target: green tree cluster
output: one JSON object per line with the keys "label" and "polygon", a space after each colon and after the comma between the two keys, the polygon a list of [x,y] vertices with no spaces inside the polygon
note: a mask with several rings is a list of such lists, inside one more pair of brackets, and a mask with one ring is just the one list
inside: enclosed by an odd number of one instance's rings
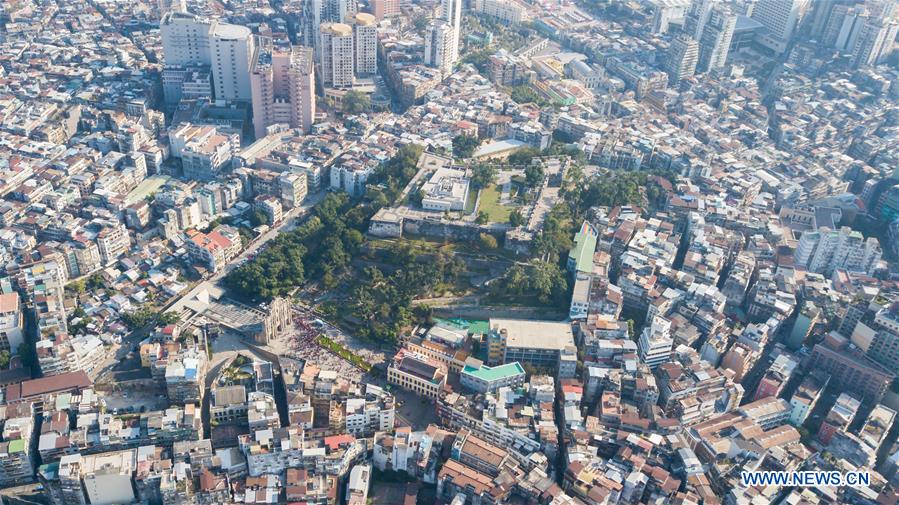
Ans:
{"label": "green tree cluster", "polygon": [[360,114],[371,110],[371,99],[369,95],[360,91],[349,91],[344,96],[342,100],[342,109],[345,114]]}
{"label": "green tree cluster", "polygon": [[511,212],[509,218],[509,222],[510,226],[514,227],[518,227],[523,225],[525,221],[523,216],[520,211],[516,209]]}
{"label": "green tree cluster", "polygon": [[573,236],[575,232],[575,221],[568,206],[563,203],[553,207],[547,215],[543,228],[535,240],[535,250],[539,256],[550,262],[557,262],[573,246]]}
{"label": "green tree cluster", "polygon": [[613,207],[623,205],[636,205],[653,204],[663,198],[665,193],[657,181],[656,176],[668,179],[673,179],[674,175],[668,172],[648,171],[609,171],[599,176],[593,177],[585,183],[577,181],[579,170],[574,170],[575,174],[568,173],[569,181],[563,192],[563,196],[574,212],[580,215],[592,206],[604,206]]}
{"label": "green tree cluster", "polygon": [[251,300],[262,300],[285,295],[312,279],[320,279],[326,289],[334,288],[347,271],[351,260],[365,240],[362,233],[372,215],[381,207],[395,200],[414,175],[423,148],[409,143],[399,149],[391,159],[379,166],[369,180],[373,188],[363,201],[353,201],[345,194],[329,194],[316,206],[312,216],[304,224],[289,232],[280,234],[270,242],[268,247],[253,260],[230,272],[223,280],[224,284],[240,298]]}
{"label": "green tree cluster", "polygon": [[[385,205],[394,201],[402,190],[417,172],[417,163],[423,151],[421,146],[414,144],[406,144],[400,148],[393,157],[378,167],[369,179],[369,185],[383,185],[386,202],[380,202]],[[372,196],[368,199],[375,202],[378,196]]]}
{"label": "green tree cluster", "polygon": [[148,325],[165,325],[178,323],[179,319],[178,314],[158,312],[149,307],[145,306],[134,311],[128,312],[122,312],[120,316],[124,324],[132,331],[142,328]]}
{"label": "green tree cluster", "polygon": [[413,300],[431,293],[441,285],[454,284],[464,270],[464,264],[458,259],[442,253],[424,258],[418,258],[410,247],[400,245],[388,252],[384,260],[401,267],[387,276],[381,269],[370,266],[365,269],[361,281],[354,288],[351,293],[349,306],[355,319],[360,322],[358,332],[362,337],[394,343],[404,328],[410,326],[413,319],[422,317],[422,313],[416,313],[411,306]]}
{"label": "green tree cluster", "polygon": [[494,166],[482,163],[472,166],[472,175],[470,181],[471,186],[475,189],[482,189],[495,181],[497,176],[497,170]]}
{"label": "green tree cluster", "polygon": [[510,154],[507,160],[508,164],[520,166],[530,165],[533,158],[540,155],[540,151],[532,147],[523,147]]}
{"label": "green tree cluster", "polygon": [[359,217],[357,212],[352,212],[354,206],[346,194],[330,194],[316,207],[312,217],[296,229],[276,237],[265,250],[254,259],[229,273],[224,280],[225,285],[242,298],[256,300],[284,296],[310,278],[320,278],[330,288],[334,286],[338,277],[346,270],[354,253],[364,240],[361,232],[351,225],[350,220],[363,220],[369,216]]}
{"label": "green tree cluster", "polygon": [[481,143],[481,140],[476,136],[462,134],[454,137],[452,141],[453,153],[455,157],[461,159],[470,158]]}
{"label": "green tree cluster", "polygon": [[529,85],[524,84],[512,87],[510,93],[510,98],[517,103],[521,104],[532,103],[541,107],[546,105],[549,103],[542,97]]}
{"label": "green tree cluster", "polygon": [[536,295],[538,300],[542,304],[550,304],[558,306],[563,306],[567,304],[568,296],[568,280],[565,274],[557,264],[543,261],[536,260],[528,264],[516,264],[509,268],[501,278],[491,284],[491,296],[498,298],[521,297]]}
{"label": "green tree cluster", "polygon": [[538,164],[529,164],[525,169],[525,180],[528,187],[534,188],[540,185],[543,181],[545,174],[542,165]]}
{"label": "green tree cluster", "polygon": [[489,250],[493,250],[498,248],[498,241],[494,236],[487,233],[481,233],[479,236],[479,241],[482,247]]}

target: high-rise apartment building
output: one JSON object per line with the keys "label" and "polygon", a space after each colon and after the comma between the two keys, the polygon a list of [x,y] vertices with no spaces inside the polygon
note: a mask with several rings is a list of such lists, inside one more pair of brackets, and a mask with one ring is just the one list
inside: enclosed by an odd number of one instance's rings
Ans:
{"label": "high-rise apartment building", "polygon": [[321,79],[324,86],[336,88],[352,87],[355,81],[354,62],[354,51],[353,30],[349,25],[341,23],[323,23],[320,30],[320,59]]}
{"label": "high-rise apartment building", "polygon": [[377,73],[377,22],[374,15],[366,13],[357,13],[354,17],[354,22],[353,26],[355,49],[355,70],[356,74],[362,76],[373,75]]}
{"label": "high-rise apartment building", "polygon": [[163,18],[160,24],[160,29],[166,68],[163,74],[163,81],[168,82],[173,89],[167,91],[167,100],[170,95],[177,95],[177,86],[183,86],[185,67],[201,67],[197,71],[202,73],[202,67],[210,67],[215,98],[227,100],[251,100],[249,72],[255,46],[252,32],[244,26],[228,24],[180,12],[169,12]]}
{"label": "high-rise apartment building", "polygon": [[425,45],[424,60],[425,64],[438,68],[444,74],[450,73],[454,61],[452,56],[453,34],[453,30],[449,23],[443,20],[433,20],[429,26],[425,40]]}
{"label": "high-rise apartment building", "polygon": [[356,0],[311,0],[304,3],[304,17],[305,21],[304,26],[306,41],[306,45],[314,47],[316,57],[318,57],[320,49],[320,32],[322,24],[327,23],[345,23],[351,20],[358,11]]}
{"label": "high-rise apartment building", "polygon": [[681,34],[672,41],[667,54],[667,58],[663,65],[665,70],[669,77],[669,84],[675,85],[682,79],[692,76],[695,72],[699,56],[699,43],[695,40],[685,34]]}
{"label": "high-rise apartment building", "polygon": [[716,0],[693,0],[685,14],[683,32],[694,39],[699,40],[702,36],[704,30],[710,16]]}
{"label": "high-rise apartment building", "polygon": [[875,332],[867,351],[868,356],[892,370],[899,370],[899,305],[895,303],[878,311],[872,325]]}
{"label": "high-rise apartment building", "polygon": [[210,36],[214,21],[207,18],[198,17],[191,14],[178,12],[168,12],[163,17],[160,23],[160,33],[163,49],[164,60],[166,66],[211,65],[210,45]]}
{"label": "high-rise apartment building", "polygon": [[650,369],[654,369],[660,365],[671,360],[671,353],[673,345],[673,340],[670,335],[671,323],[666,319],[658,316],[654,318],[649,326],[645,327],[638,342],[638,350],[641,361],[647,365]]}
{"label": "high-rise apartment building", "polygon": [[869,16],[860,27],[859,33],[851,49],[853,65],[857,67],[875,65],[883,63],[892,52],[894,43],[899,32],[899,21],[885,19]]}
{"label": "high-rise apartment building", "polygon": [[401,12],[400,9],[400,0],[371,0],[370,5],[373,13],[378,22],[386,18],[399,16]]}
{"label": "high-rise apartment building", "polygon": [[737,19],[737,15],[730,11],[727,6],[715,6],[711,11],[702,31],[702,35],[700,39],[698,70],[702,72],[714,71],[723,68],[726,63],[730,45]]}
{"label": "high-rise apartment building", "polygon": [[459,59],[460,45],[462,9],[462,0],[441,0],[440,17],[448,22],[453,31],[452,43],[450,50],[451,60],[453,64]]}
{"label": "high-rise apartment building", "polygon": [[250,84],[250,67],[254,52],[254,39],[251,31],[246,27],[237,25],[217,24],[212,29],[210,49],[214,88],[216,99],[235,100],[250,100],[252,95]]}
{"label": "high-rise apartment building", "polygon": [[826,227],[822,227],[817,230],[803,233],[798,243],[794,257],[796,265],[805,267],[811,272],[829,275],[837,268],[871,274],[883,255],[878,240],[873,237],[866,239],[858,232],[845,227],[838,230],[832,230]]}
{"label": "high-rise apartment building", "polygon": [[755,6],[751,17],[766,27],[756,39],[758,43],[777,54],[782,54],[786,49],[793,35],[799,19],[804,2],[800,0],[760,0]]}
{"label": "high-rise apartment building", "polygon": [[690,8],[692,2],[689,0],[652,0],[653,10],[653,25],[652,32],[659,34],[667,33],[670,24],[682,24],[686,15]]}
{"label": "high-rise apartment building", "polygon": [[266,133],[266,128],[275,124],[286,124],[292,128],[298,128],[307,133],[312,125],[316,108],[313,58],[311,49],[296,46],[288,49],[273,49],[267,44],[259,49],[257,57],[252,68],[251,79],[253,118],[256,138],[262,138]]}

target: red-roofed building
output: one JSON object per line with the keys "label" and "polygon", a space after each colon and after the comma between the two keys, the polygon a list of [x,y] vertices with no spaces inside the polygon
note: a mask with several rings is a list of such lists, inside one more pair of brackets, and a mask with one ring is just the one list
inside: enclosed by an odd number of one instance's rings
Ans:
{"label": "red-roofed building", "polygon": [[[62,393],[67,392],[76,393],[91,387],[93,383],[84,371],[76,371],[26,381],[8,386],[5,391],[5,399],[8,404],[33,401],[39,401],[43,396],[53,393]],[[38,407],[35,411],[41,411]]]}
{"label": "red-roofed building", "polygon": [[195,261],[202,264],[213,273],[224,267],[226,263],[240,252],[241,244],[241,238],[235,229],[225,226],[220,226],[207,234],[197,231],[190,233],[187,243],[189,256]]}

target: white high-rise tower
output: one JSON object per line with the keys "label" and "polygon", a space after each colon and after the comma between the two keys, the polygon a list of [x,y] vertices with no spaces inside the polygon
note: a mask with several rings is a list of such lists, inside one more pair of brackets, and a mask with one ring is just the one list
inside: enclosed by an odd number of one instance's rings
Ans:
{"label": "white high-rise tower", "polygon": [[450,50],[451,61],[454,63],[459,59],[460,45],[462,9],[462,0],[441,0],[441,4],[440,17],[448,22],[453,30],[452,44]]}
{"label": "white high-rise tower", "polygon": [[366,13],[357,13],[354,17],[354,23],[353,28],[354,32],[355,52],[355,70],[357,74],[361,76],[368,75],[373,75],[377,73],[377,23],[376,19],[373,15]]}
{"label": "white high-rise tower", "polygon": [[438,68],[444,76],[451,71],[453,62],[452,57],[453,35],[453,28],[444,20],[441,19],[432,21],[428,28],[425,40],[425,47],[424,60],[425,64]]}
{"label": "white high-rise tower", "polygon": [[323,23],[320,30],[320,56],[321,78],[324,86],[338,88],[345,88],[352,87],[355,81],[354,62],[354,52],[353,29],[348,25],[341,23]]}

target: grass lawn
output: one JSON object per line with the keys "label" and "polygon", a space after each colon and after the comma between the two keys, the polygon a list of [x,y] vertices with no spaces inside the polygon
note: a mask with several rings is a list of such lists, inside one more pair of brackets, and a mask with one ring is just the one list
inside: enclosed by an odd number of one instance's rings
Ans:
{"label": "grass lawn", "polygon": [[500,204],[501,192],[497,185],[491,184],[481,190],[479,207],[478,211],[487,213],[489,222],[498,223],[508,222],[511,212],[518,206],[509,206]]}

